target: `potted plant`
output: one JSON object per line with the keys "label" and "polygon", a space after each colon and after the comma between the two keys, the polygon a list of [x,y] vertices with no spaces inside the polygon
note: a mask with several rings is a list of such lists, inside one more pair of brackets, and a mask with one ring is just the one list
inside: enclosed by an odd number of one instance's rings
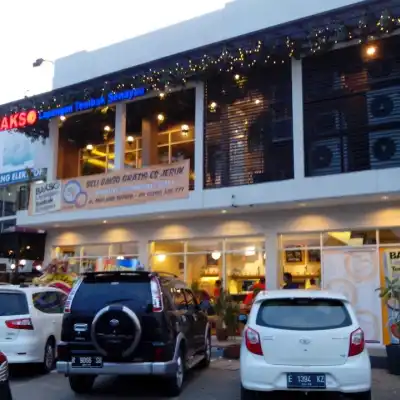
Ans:
{"label": "potted plant", "polygon": [[382,298],[389,310],[389,319],[388,326],[391,338],[391,344],[386,345],[387,359],[389,373],[396,375],[400,375],[400,278],[388,279],[390,278],[385,278],[385,286],[378,289],[380,293],[380,297]]}
{"label": "potted plant", "polygon": [[216,323],[216,335],[218,341],[226,341],[229,337],[236,336],[238,327],[238,317],[240,313],[239,305],[235,302],[233,300],[229,293],[225,291],[221,291],[220,296],[216,300],[215,306],[215,310],[217,318]]}

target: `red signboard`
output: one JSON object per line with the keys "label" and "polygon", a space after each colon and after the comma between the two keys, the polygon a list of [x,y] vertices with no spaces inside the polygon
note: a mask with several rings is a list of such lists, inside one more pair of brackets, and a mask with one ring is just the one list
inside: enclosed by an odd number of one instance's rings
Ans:
{"label": "red signboard", "polygon": [[11,129],[23,128],[30,125],[34,125],[38,119],[38,114],[36,110],[32,110],[28,111],[25,111],[12,114],[8,116],[0,117],[0,131],[13,130]]}

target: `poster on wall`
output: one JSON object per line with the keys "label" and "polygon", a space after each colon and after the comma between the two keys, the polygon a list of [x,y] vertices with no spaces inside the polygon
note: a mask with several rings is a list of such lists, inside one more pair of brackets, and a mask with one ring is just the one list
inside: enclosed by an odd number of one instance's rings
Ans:
{"label": "poster on wall", "polygon": [[[395,248],[391,249],[384,250],[384,272],[386,277],[390,280],[396,279],[396,278],[400,279],[400,248]],[[388,319],[386,326],[389,332],[391,343],[398,344],[400,343],[400,335],[396,324],[394,323],[397,321],[396,317],[400,312],[399,305],[389,300],[387,305]]]}
{"label": "poster on wall", "polygon": [[323,283],[324,289],[341,293],[346,296],[354,308],[358,318],[361,328],[364,330],[366,341],[370,343],[382,343],[382,315],[381,302],[377,294],[376,290],[380,285],[380,278],[379,265],[376,251],[368,249],[347,249],[343,250],[330,250],[324,251],[322,259]]}

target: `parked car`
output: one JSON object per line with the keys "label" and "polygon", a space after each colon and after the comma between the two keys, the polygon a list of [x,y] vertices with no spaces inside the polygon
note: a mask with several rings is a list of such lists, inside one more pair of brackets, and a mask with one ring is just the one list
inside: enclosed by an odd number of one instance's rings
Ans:
{"label": "parked car", "polygon": [[27,286],[0,285],[0,347],[7,357],[9,364],[25,364],[36,363],[40,364],[42,371],[46,373],[53,369],[55,363],[56,349],[56,343],[61,339],[61,332],[63,309],[67,296],[61,291],[55,288]]}
{"label": "parked car", "polygon": [[211,345],[210,326],[206,315],[199,306],[192,291],[182,282],[173,276],[142,271],[122,272],[113,272],[86,273],[73,288],[66,303],[62,328],[62,340],[58,347],[57,371],[68,376],[71,389],[77,393],[85,393],[91,391],[97,375],[142,375],[164,377],[166,385],[162,388],[172,396],[179,396],[187,370],[197,365],[205,367],[209,366],[211,355]]}
{"label": "parked car", "polygon": [[371,399],[371,368],[369,356],[365,346],[364,334],[358,322],[354,311],[348,300],[342,295],[324,291],[283,290],[277,291],[262,292],[256,297],[245,326],[240,355],[241,396],[242,400],[257,398],[258,392],[290,391],[313,392],[336,392],[345,394],[346,398]]}
{"label": "parked car", "polygon": [[7,358],[4,353],[0,352],[0,399],[5,400],[12,400],[12,396],[10,387],[9,382],[9,376],[8,363]]}

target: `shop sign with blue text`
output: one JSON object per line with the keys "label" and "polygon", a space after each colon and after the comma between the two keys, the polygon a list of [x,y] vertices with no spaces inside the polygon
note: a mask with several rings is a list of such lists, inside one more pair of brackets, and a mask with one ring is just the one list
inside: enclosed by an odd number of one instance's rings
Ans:
{"label": "shop sign with blue text", "polygon": [[77,101],[67,106],[61,107],[54,109],[39,112],[39,120],[46,120],[57,117],[64,116],[74,113],[79,112],[90,110],[98,107],[102,107],[120,102],[133,100],[135,98],[145,95],[146,91],[144,88],[139,88],[135,89],[129,89],[118,92],[111,92],[104,96],[104,95],[97,98],[93,98],[83,101]]}
{"label": "shop sign with blue text", "polygon": [[31,179],[34,180],[38,180],[43,179],[46,174],[46,168],[33,169],[35,168],[31,169],[32,174],[31,178],[30,178],[26,169],[9,172],[0,174],[0,186],[5,186],[18,183],[22,183],[27,182]]}

